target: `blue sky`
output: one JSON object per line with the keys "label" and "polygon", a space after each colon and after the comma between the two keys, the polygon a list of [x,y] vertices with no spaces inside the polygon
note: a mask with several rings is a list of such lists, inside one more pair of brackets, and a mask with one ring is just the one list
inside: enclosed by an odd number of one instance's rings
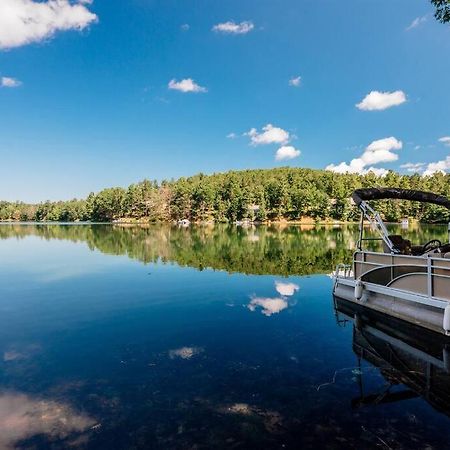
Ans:
{"label": "blue sky", "polygon": [[[238,169],[289,166],[358,171],[393,169],[407,174],[409,169],[427,173],[450,168],[450,91],[447,78],[450,71],[450,26],[434,21],[432,5],[426,0],[207,0],[101,0],[53,4],[28,0],[2,0],[0,7],[0,127],[0,199],[35,201],[80,197],[109,186],[125,186],[145,178],[160,179]],[[25,14],[36,14],[33,28],[23,22]]]}

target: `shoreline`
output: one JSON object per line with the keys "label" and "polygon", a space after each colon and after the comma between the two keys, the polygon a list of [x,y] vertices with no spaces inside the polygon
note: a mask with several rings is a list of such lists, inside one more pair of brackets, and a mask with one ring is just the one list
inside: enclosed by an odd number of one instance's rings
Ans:
{"label": "shoreline", "polygon": [[[359,221],[337,221],[327,220],[318,221],[308,220],[295,220],[291,221],[287,220],[255,221],[220,222],[210,221],[194,221],[186,223],[182,223],[175,221],[152,221],[140,219],[135,219],[123,218],[105,222],[79,221],[28,221],[0,220],[0,225],[64,225],[71,226],[78,225],[114,225],[118,226],[123,225],[131,226],[134,225],[139,226],[162,225],[175,225],[187,228],[192,225],[197,226],[224,225],[231,225],[239,227],[262,226],[335,226],[358,225]],[[447,225],[447,222],[422,222],[416,219],[410,219],[408,226],[415,225]],[[402,222],[385,222],[391,225],[402,225]],[[364,226],[370,226],[368,223]]]}

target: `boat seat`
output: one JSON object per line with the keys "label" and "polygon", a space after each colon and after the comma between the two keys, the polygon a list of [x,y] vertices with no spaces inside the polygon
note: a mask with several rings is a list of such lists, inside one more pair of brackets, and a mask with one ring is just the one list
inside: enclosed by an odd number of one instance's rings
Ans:
{"label": "boat seat", "polygon": [[441,248],[441,252],[444,254],[450,253],[450,243],[446,243],[448,244],[444,244]]}
{"label": "boat seat", "polygon": [[[395,249],[399,251],[400,254],[405,255],[411,255],[412,253],[412,245],[410,240],[405,239],[400,235],[390,235],[388,236],[394,246]],[[390,253],[390,251],[384,243],[383,245],[385,254],[386,253]]]}
{"label": "boat seat", "polygon": [[423,245],[412,245],[411,249],[412,255],[417,256],[421,256],[423,253]]}

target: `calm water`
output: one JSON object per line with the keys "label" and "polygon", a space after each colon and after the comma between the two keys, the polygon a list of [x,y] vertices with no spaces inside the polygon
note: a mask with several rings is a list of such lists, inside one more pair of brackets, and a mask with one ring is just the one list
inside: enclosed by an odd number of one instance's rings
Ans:
{"label": "calm water", "polygon": [[[75,225],[68,226],[2,225],[0,229],[0,449],[89,448],[112,449],[160,448],[164,449],[255,448],[444,448],[450,440],[450,377],[445,360],[445,341],[412,330],[406,343],[393,336],[400,328],[361,314],[357,329],[344,313],[354,315],[343,307],[335,311],[329,274],[337,262],[349,261],[357,234],[355,227],[331,228],[292,227],[280,228],[191,227],[186,230],[168,226],[126,227]],[[422,227],[405,231],[416,243],[437,237],[446,242],[446,227]]]}

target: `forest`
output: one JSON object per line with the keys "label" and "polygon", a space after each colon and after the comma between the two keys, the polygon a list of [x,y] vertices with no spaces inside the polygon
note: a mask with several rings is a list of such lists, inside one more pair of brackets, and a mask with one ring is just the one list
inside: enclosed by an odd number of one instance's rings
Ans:
{"label": "forest", "polygon": [[[286,221],[318,222],[339,221],[345,222],[357,220],[359,214],[350,197],[354,189],[364,187],[396,187],[429,191],[450,197],[450,174],[437,173],[431,176],[405,175],[390,171],[385,177],[377,177],[371,172],[365,175],[351,174],[338,174],[329,171],[286,167],[272,169],[236,171],[207,175],[201,174],[176,180],[158,182],[146,180],[130,185],[127,189],[120,187],[107,188],[97,193],[90,193],[87,198],[53,202],[48,201],[37,204],[0,201],[0,221],[75,222],[83,221],[98,222],[172,222],[186,219],[192,222],[206,222],[233,223],[237,221],[265,222]],[[424,222],[449,222],[450,212],[434,205],[397,201],[378,201],[376,207],[386,221],[395,222],[406,216]]]}

